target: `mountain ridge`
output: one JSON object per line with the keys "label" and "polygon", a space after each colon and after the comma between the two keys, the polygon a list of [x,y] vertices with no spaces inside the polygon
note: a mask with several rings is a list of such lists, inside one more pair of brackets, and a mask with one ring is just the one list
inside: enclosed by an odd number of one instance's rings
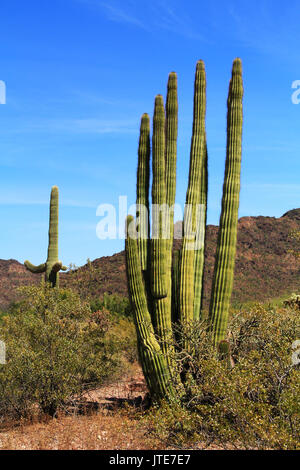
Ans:
{"label": "mountain ridge", "polygon": [[[288,235],[294,230],[300,230],[300,208],[290,210],[278,218],[265,216],[247,216],[239,218],[238,227],[238,236],[234,286],[232,302],[263,301],[296,291],[300,291],[300,265],[289,251],[291,249],[299,249],[297,242]],[[60,274],[61,286],[77,289],[80,282],[83,295],[93,297],[101,296],[106,292],[110,294],[128,295],[126,278],[125,253],[123,251],[110,256],[96,258],[91,264],[94,277],[92,272],[88,274],[88,264],[78,268],[75,273]],[[24,265],[13,259],[7,260],[0,259],[0,309],[6,309],[10,303],[18,298],[17,287],[24,285],[36,284],[41,280],[41,275],[36,275],[27,271]],[[218,226],[208,224],[206,233],[205,262],[204,305],[208,306],[214,263]],[[176,233],[180,233],[181,223],[176,222],[175,227]],[[182,240],[174,240],[174,247],[179,248]]]}

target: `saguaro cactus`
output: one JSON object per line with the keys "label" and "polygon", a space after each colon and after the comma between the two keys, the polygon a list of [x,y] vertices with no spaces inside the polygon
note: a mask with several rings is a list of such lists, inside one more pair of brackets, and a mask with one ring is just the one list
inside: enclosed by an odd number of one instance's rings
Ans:
{"label": "saguaro cactus", "polygon": [[51,191],[50,206],[49,229],[48,255],[46,262],[40,265],[36,266],[32,264],[27,260],[23,263],[29,271],[33,273],[45,273],[45,280],[51,283],[52,287],[57,287],[59,284],[59,271],[61,270],[65,271],[68,267],[63,266],[62,262],[58,260],[58,223],[59,201],[59,192],[57,186],[53,186]]}
{"label": "saguaro cactus", "polygon": [[[152,187],[152,240],[145,239],[145,234],[150,232],[148,225],[150,162],[150,119],[145,113],[142,117],[138,155],[137,194],[137,216],[139,230],[137,235],[135,222],[132,216],[127,217],[126,261],[129,291],[134,313],[138,339],[138,346],[141,363],[152,397],[158,400],[175,398],[173,383],[184,378],[183,374],[181,378],[176,375],[172,360],[173,348],[173,323],[187,325],[194,320],[202,319],[201,307],[203,295],[204,246],[207,205],[207,148],[205,124],[206,104],[206,80],[204,63],[200,60],[195,69],[193,130],[191,144],[189,178],[186,201],[183,244],[181,250],[175,252],[172,259],[174,212],[172,207],[175,201],[177,141],[177,75],[173,72],[169,77],[165,111],[162,95],[156,95],[153,122],[152,151],[153,182]],[[241,157],[242,111],[242,97],[243,93],[241,61],[237,58],[233,64],[228,100],[226,164],[223,191],[222,208],[209,321],[216,346],[224,339],[232,284],[236,243]],[[140,204],[145,204],[146,210],[142,218]],[[163,232],[166,227],[170,229],[169,233]],[[184,347],[189,347],[188,342],[183,342]]]}

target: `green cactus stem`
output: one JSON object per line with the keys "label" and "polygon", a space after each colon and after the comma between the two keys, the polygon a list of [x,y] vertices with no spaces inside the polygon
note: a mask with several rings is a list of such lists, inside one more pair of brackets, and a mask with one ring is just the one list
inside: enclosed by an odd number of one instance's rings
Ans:
{"label": "green cactus stem", "polygon": [[[206,188],[203,187],[203,182],[206,178],[204,169],[205,165],[206,145],[205,126],[206,104],[206,78],[205,69],[203,61],[198,61],[196,69],[194,88],[194,101],[193,130],[191,144],[190,159],[189,180],[186,198],[186,208],[184,224],[184,232],[181,262],[180,291],[179,314],[182,325],[192,322],[194,318],[195,277],[195,249],[191,247],[196,241],[195,236],[191,237],[199,227],[196,226],[199,213],[199,207],[201,199],[201,192],[206,193]],[[200,290],[198,284],[203,281],[198,274],[196,278],[197,282],[196,292],[199,296]],[[198,262],[197,264],[197,270],[199,270]]]}
{"label": "green cactus stem", "polygon": [[207,210],[208,175],[207,160],[208,162],[206,143],[205,145],[205,152],[201,159],[201,173],[199,217],[197,231],[198,239],[197,241],[200,246],[195,250],[194,261],[194,320],[199,321],[202,317],[202,312],[201,314],[203,297],[202,293],[203,289],[204,260],[205,250],[205,236],[206,232]]}
{"label": "green cactus stem", "polygon": [[139,221],[138,245],[142,271],[147,271],[148,267],[148,250],[149,230],[150,226],[149,219],[149,189],[150,167],[150,119],[148,114],[143,114],[141,119],[138,155],[137,187],[137,212],[136,216]]}
{"label": "green cactus stem", "polygon": [[173,257],[172,272],[172,323],[174,324],[178,322],[179,302],[179,296],[178,296],[180,285],[180,278],[181,256],[181,250],[175,250],[174,253]]}
{"label": "green cactus stem", "polygon": [[53,186],[51,191],[50,206],[49,231],[48,234],[49,238],[48,247],[48,252],[47,261],[39,266],[35,266],[27,260],[24,263],[25,267],[32,273],[45,273],[45,278],[46,282],[50,282],[53,287],[59,287],[59,271],[61,270],[65,271],[68,267],[63,266],[62,262],[58,260],[58,222],[59,200],[59,192],[57,186]]}
{"label": "green cactus stem", "polygon": [[243,113],[242,103],[243,93],[242,68],[241,60],[237,58],[234,61],[232,69],[232,77],[230,82],[227,105],[227,146],[225,172],[223,189],[222,208],[220,220],[215,265],[209,314],[210,326],[213,333],[214,341],[216,345],[221,341],[225,339],[233,281],[236,249],[240,183],[241,160],[242,150],[242,135]]}
{"label": "green cactus stem", "polygon": [[230,344],[225,340],[221,340],[218,344],[218,351],[220,360],[224,360],[226,363],[228,368],[231,369],[234,367],[234,362],[232,357],[231,352]]}
{"label": "green cactus stem", "polygon": [[152,318],[155,331],[160,340],[161,347],[168,363],[170,360],[170,346],[172,342],[171,307],[171,252],[169,219],[169,210],[166,200],[167,195],[166,188],[166,142],[165,127],[166,123],[163,99],[161,95],[157,95],[155,99],[153,122],[152,149],[152,171],[153,175],[152,190],[152,228],[151,251]]}
{"label": "green cactus stem", "polygon": [[166,272],[166,236],[163,232],[166,227],[161,209],[166,203],[165,161],[165,113],[162,95],[157,95],[155,99],[154,115],[153,120],[152,153],[152,167],[153,173],[152,196],[153,211],[152,214],[153,218],[152,229],[153,234],[151,242],[151,272],[152,294],[154,299],[159,299],[167,297]]}
{"label": "green cactus stem", "polygon": [[149,314],[148,305],[145,293],[141,266],[139,261],[137,240],[131,237],[128,229],[131,224],[134,226],[134,220],[132,216],[128,216],[126,224],[126,239],[125,244],[126,258],[127,274],[130,297],[133,309],[138,340],[140,360],[150,393],[152,398],[157,401],[164,399],[171,399],[174,395],[172,384],[170,371],[167,361],[155,334],[150,313]]}
{"label": "green cactus stem", "polygon": [[[148,115],[142,115],[138,154],[137,191],[137,223],[131,215],[127,219],[126,240],[125,244],[128,288],[133,309],[138,340],[138,351],[144,374],[152,397],[159,401],[163,399],[170,401],[174,400],[175,383],[181,391],[176,399],[180,399],[188,369],[188,363],[184,364],[182,374],[175,366],[173,353],[181,346],[192,354],[193,347],[188,338],[182,338],[180,333],[194,321],[202,320],[204,249],[207,207],[207,146],[205,125],[206,107],[206,77],[204,63],[199,61],[196,67],[194,90],[193,131],[191,141],[189,179],[186,200],[187,214],[185,214],[183,244],[181,249],[176,251],[172,257],[174,233],[174,213],[173,208],[175,201],[178,115],[177,76],[173,71],[169,76],[165,109],[162,95],[156,95],[153,120],[152,149],[152,236],[149,243],[145,236],[136,238],[136,222],[141,234],[150,234],[147,215],[142,219],[138,205],[142,204],[148,208],[150,169],[150,125]],[[242,85],[240,60],[235,60],[228,100],[226,167],[223,190],[222,210],[209,320],[214,340],[221,358],[226,359],[229,366],[231,358],[228,343],[224,340],[233,276],[239,196],[241,153],[242,109]]]}

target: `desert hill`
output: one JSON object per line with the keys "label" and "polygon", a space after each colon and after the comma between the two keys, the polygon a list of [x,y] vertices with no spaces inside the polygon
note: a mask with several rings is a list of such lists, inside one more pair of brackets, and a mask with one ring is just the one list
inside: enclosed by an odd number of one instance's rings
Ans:
{"label": "desert hill", "polygon": [[[255,217],[243,217],[239,219],[238,228],[238,239],[234,286],[232,302],[256,301],[264,301],[300,290],[300,264],[287,250],[300,248],[295,240],[291,239],[289,235],[292,230],[300,230],[300,208],[289,211],[279,218],[259,216]],[[90,266],[86,265],[81,267],[74,273],[60,274],[61,286],[67,286],[77,289],[84,295],[88,295],[92,297],[101,296],[106,292],[112,294],[127,295],[127,289],[124,251],[110,256],[95,259]],[[5,309],[10,303],[17,298],[16,287],[39,282],[41,276],[29,273],[22,264],[15,260],[0,260],[0,308]],[[207,230],[205,258],[205,273],[204,296],[205,305],[208,304],[209,295],[213,272],[218,226],[208,225]],[[175,227],[175,232],[180,232],[181,224],[177,223]],[[180,246],[180,240],[174,240],[175,247]]]}

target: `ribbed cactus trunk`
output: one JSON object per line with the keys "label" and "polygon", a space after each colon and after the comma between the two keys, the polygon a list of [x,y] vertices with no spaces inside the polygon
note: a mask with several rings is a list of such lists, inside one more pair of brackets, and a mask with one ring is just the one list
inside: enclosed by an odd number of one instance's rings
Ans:
{"label": "ribbed cactus trunk", "polygon": [[142,367],[151,396],[155,400],[159,401],[163,398],[170,399],[174,396],[169,366],[155,335],[152,319],[148,309],[148,304],[143,279],[138,249],[138,244],[136,239],[129,236],[129,226],[134,232],[135,228],[135,223],[132,216],[128,216],[126,224],[126,240],[125,244],[127,273],[130,297],[133,309],[138,341],[138,350]]}
{"label": "ribbed cactus trunk", "polygon": [[178,104],[177,81],[177,76],[175,72],[171,72],[169,75],[167,88],[166,111],[165,140],[166,139],[165,159],[166,165],[166,202],[169,212],[169,223],[168,228],[169,232],[169,236],[167,240],[167,275],[169,304],[170,314],[169,312],[170,323],[170,327],[172,331],[171,323],[175,321],[174,314],[174,307],[173,302],[174,296],[172,290],[172,260],[174,231],[174,208],[176,192],[176,177],[177,155],[178,118]]}
{"label": "ribbed cactus trunk", "polygon": [[147,273],[148,267],[148,257],[149,231],[150,227],[149,220],[149,189],[150,167],[150,120],[148,115],[144,114],[141,119],[140,134],[138,153],[137,189],[137,213],[136,215],[139,222],[138,229],[139,236],[138,237],[138,247],[142,271]]}
{"label": "ribbed cactus trunk", "polygon": [[165,114],[162,96],[158,95],[155,100],[155,105],[153,121],[152,154],[153,157],[152,162],[153,178],[152,191],[152,229],[151,252],[151,272],[152,294],[152,315],[155,331],[160,341],[161,348],[169,365],[171,361],[170,354],[170,347],[172,343],[171,304],[171,284],[168,282],[171,275],[171,267],[169,263],[169,240],[167,240],[169,228],[169,217],[166,202],[166,172],[165,149]]}
{"label": "ribbed cactus trunk", "polygon": [[[167,297],[166,260],[166,249],[167,245],[166,240],[166,221],[164,217],[162,211],[166,203],[165,161],[165,115],[162,95],[158,95],[155,99],[154,115],[153,120],[152,153],[152,169],[153,173],[152,196],[152,228],[151,251],[151,276],[152,294],[154,301]],[[160,318],[156,321],[160,324]]]}
{"label": "ribbed cactus trunk", "polygon": [[27,269],[33,273],[41,273],[45,272],[45,278],[46,282],[50,282],[53,287],[59,287],[59,270],[67,270],[67,267],[63,266],[61,261],[58,260],[58,222],[59,200],[59,192],[57,186],[53,186],[51,191],[50,204],[49,229],[48,236],[49,241],[48,244],[48,253],[46,262],[38,266],[33,265],[27,259],[24,263]]}
{"label": "ribbed cactus trunk", "polygon": [[208,183],[207,152],[207,147],[205,142],[204,154],[201,155],[201,173],[200,196],[200,205],[198,215],[199,219],[197,229],[197,249],[195,250],[194,269],[194,320],[198,321],[202,319],[202,304],[203,296],[202,294],[203,288],[204,260],[205,254],[204,250],[205,246],[206,224],[207,218],[207,201]]}
{"label": "ribbed cactus trunk", "polygon": [[212,288],[209,318],[215,344],[225,339],[229,310],[230,301],[232,292],[236,249],[240,183],[241,160],[242,148],[242,131],[243,115],[242,102],[243,94],[242,65],[240,59],[236,59],[233,64],[231,81],[230,81],[227,105],[227,144],[225,173],[223,189],[222,208],[220,219],[214,275]]}
{"label": "ribbed cactus trunk", "polygon": [[[184,372],[180,378],[173,367],[174,337],[179,340],[177,324],[174,335],[174,323],[184,326],[200,318],[203,293],[204,246],[206,224],[208,175],[207,166],[207,148],[205,124],[206,106],[206,79],[204,63],[199,61],[196,67],[194,87],[194,108],[190,158],[189,180],[187,189],[183,244],[181,249],[174,252],[173,257],[174,215],[173,207],[175,202],[178,115],[177,76],[173,71],[169,76],[165,111],[162,95],[156,95],[153,120],[152,149],[152,227],[151,240],[146,236],[150,234],[149,221],[150,134],[150,121],[148,115],[144,114],[141,121],[138,155],[137,190],[137,226],[132,216],[127,217],[126,260],[129,293],[133,308],[138,340],[138,349],[141,363],[152,398],[158,401],[165,399],[170,401],[177,399],[174,386],[185,378]],[[233,73],[229,91],[226,169],[224,181],[222,211],[210,314],[210,323],[216,345],[224,337],[232,284],[236,237],[241,151],[242,112],[241,108],[242,94],[241,69],[240,60],[235,60],[233,67]],[[183,340],[183,347],[192,352],[188,340]]]}
{"label": "ribbed cactus trunk", "polygon": [[[203,267],[198,255],[200,251],[196,244],[197,242],[196,234],[199,233],[199,226],[205,230],[203,224],[205,223],[207,183],[206,155],[205,117],[206,113],[206,80],[205,69],[203,61],[198,61],[196,69],[194,88],[194,99],[193,130],[191,143],[190,160],[189,179],[186,200],[184,224],[184,233],[181,260],[181,270],[179,296],[180,296],[179,307],[179,319],[182,325],[187,325],[194,321],[194,316],[199,318],[200,314],[202,277]],[[201,221],[201,213],[203,212],[201,204],[205,202],[204,215]],[[196,300],[197,310],[194,309],[194,300]]]}
{"label": "ribbed cactus trunk", "polygon": [[[168,270],[170,274],[172,263],[172,252],[174,233],[174,209],[176,190],[176,174],[177,152],[178,120],[178,105],[177,82],[177,76],[175,72],[171,72],[169,76],[167,89],[166,112],[165,138],[166,142],[165,156],[166,168],[166,202],[169,208],[169,214],[170,220],[169,224],[170,236],[167,241],[168,245],[167,251],[168,261]],[[169,281],[171,281],[170,275],[169,277]]]}
{"label": "ribbed cactus trunk", "polygon": [[[152,397],[157,400],[174,398],[173,384],[175,379],[172,366],[173,348],[172,311],[172,257],[174,214],[173,206],[175,202],[178,112],[177,91],[177,77],[175,73],[170,73],[168,83],[166,109],[161,95],[156,95],[154,108],[152,142],[152,237],[150,241],[146,235],[150,235],[149,219],[150,141],[150,121],[148,115],[144,114],[141,121],[138,155],[137,190],[137,219],[138,223],[137,232],[131,232],[133,221],[128,217],[127,225],[126,258],[129,290],[134,313],[139,343],[139,354],[141,362]],[[135,234],[130,238],[130,232]]]}

